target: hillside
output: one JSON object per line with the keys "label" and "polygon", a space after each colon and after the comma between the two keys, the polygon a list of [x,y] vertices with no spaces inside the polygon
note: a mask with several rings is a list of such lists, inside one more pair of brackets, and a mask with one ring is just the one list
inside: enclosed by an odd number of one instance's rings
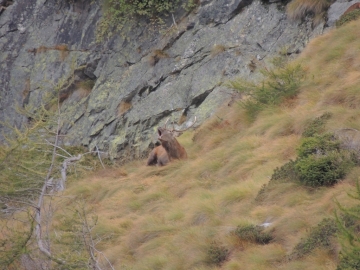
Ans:
{"label": "hillside", "polygon": [[[313,120],[325,114],[330,115],[324,123],[324,132],[332,132],[344,128],[360,129],[360,60],[359,33],[360,21],[355,21],[332,31],[312,41],[297,60],[306,70],[306,78],[297,97],[287,100],[279,106],[271,106],[262,111],[253,122],[249,121],[243,109],[235,103],[231,106],[224,105],[211,119],[194,131],[188,131],[179,138],[189,154],[189,160],[174,162],[165,167],[146,167],[143,160],[97,170],[77,178],[73,175],[64,194],[73,198],[83,198],[98,217],[98,223],[94,230],[95,234],[107,236],[98,246],[116,269],[317,269],[336,269],[341,247],[337,238],[333,237],[328,245],[318,245],[310,252],[295,256],[294,247],[326,218],[334,218],[334,212],[337,208],[336,201],[347,207],[357,203],[346,194],[355,189],[360,167],[354,167],[343,180],[333,186],[323,187],[307,187],[295,181],[283,181],[264,189],[263,185],[268,183],[275,169],[297,157],[297,151],[303,139],[302,134]],[[261,233],[271,235],[272,239],[266,244],[240,237],[239,226],[264,224],[269,223]],[[257,194],[263,189],[261,200]]]}
{"label": "hillside", "polygon": [[[6,62],[6,72],[0,74],[0,83],[5,82],[0,100],[0,121],[0,137],[5,140],[0,146],[0,269],[12,270],[65,269],[299,269],[360,269],[360,214],[358,175],[360,171],[360,151],[359,90],[360,72],[359,19],[331,31],[322,19],[330,2],[324,0],[316,2],[306,0],[289,2],[234,0],[201,1],[195,10],[187,14],[181,7],[165,25],[170,32],[153,35],[146,21],[130,33],[127,41],[116,35],[96,45],[94,28],[103,11],[99,1],[73,1],[20,0],[6,3],[6,9],[0,9],[0,38],[5,51],[0,55]],[[182,134],[177,140],[187,149],[188,159],[174,162],[164,167],[147,167],[145,153],[153,143],[154,130],[168,117],[184,128],[197,115],[196,127]],[[319,10],[318,16],[309,16],[308,6]],[[345,22],[360,15],[359,10],[349,16],[340,19]],[[18,18],[14,14],[35,11],[25,18]],[[314,39],[302,50],[309,39],[320,34],[325,30],[326,34]],[[52,31],[55,25],[72,31]],[[177,19],[179,32],[170,26]],[[81,46],[90,44],[96,49],[86,50]],[[214,37],[224,40],[224,44],[217,44]],[[307,18],[295,21],[297,14]],[[133,41],[141,43],[136,51]],[[45,47],[44,40],[53,40]],[[70,45],[60,45],[63,39]],[[75,29],[83,24],[82,32]],[[340,0],[334,4],[346,4]]]}

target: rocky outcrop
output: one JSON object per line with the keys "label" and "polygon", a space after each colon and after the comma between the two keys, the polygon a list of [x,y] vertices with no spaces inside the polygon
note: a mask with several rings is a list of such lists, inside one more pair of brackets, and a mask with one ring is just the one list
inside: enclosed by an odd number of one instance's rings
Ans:
{"label": "rocky outcrop", "polygon": [[[180,9],[175,13],[176,25],[169,19],[160,31],[146,21],[141,21],[127,32],[114,33],[112,37],[100,42],[95,41],[96,26],[100,19],[102,10],[99,1],[29,0],[17,0],[0,14],[0,86],[0,120],[10,121],[14,125],[20,127],[27,120],[16,112],[15,105],[38,107],[46,95],[56,90],[60,91],[64,124],[60,132],[67,135],[62,143],[73,145],[83,145],[93,150],[96,146],[109,153],[110,157],[117,158],[142,155],[152,145],[155,128],[168,117],[182,128],[190,124],[192,117],[196,115],[198,125],[211,115],[221,103],[229,99],[231,91],[224,83],[235,76],[252,77],[256,72],[256,68],[263,65],[281,49],[292,55],[300,52],[311,38],[322,33],[324,25],[312,26],[311,20],[296,22],[288,21],[281,3],[266,3],[255,0],[212,0],[200,1],[200,5],[191,15]],[[4,132],[6,127],[0,127]]]}
{"label": "rocky outcrop", "polygon": [[338,0],[331,5],[328,12],[328,23],[327,21],[328,26],[333,27],[338,19],[346,12],[348,8],[357,3],[360,3],[360,1],[358,0],[351,0],[353,1],[345,0]]}

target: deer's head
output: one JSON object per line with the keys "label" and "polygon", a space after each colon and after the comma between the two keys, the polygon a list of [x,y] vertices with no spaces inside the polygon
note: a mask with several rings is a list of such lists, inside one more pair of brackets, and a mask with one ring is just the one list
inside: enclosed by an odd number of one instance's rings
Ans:
{"label": "deer's head", "polygon": [[168,122],[170,118],[167,119],[165,123],[164,127],[159,127],[158,130],[158,140],[163,143],[164,142],[169,142],[173,140],[185,131],[192,127],[195,123],[196,121],[196,117],[195,115],[194,120],[189,126],[182,130],[179,130],[175,129],[174,124],[172,129],[170,129],[166,127]]}
{"label": "deer's head", "polygon": [[168,118],[164,126],[165,127],[159,127],[157,133],[158,131],[158,139],[161,143],[161,145],[153,149],[148,158],[147,165],[154,165],[156,164],[161,166],[165,165],[170,161],[174,159],[183,159],[187,158],[187,154],[185,149],[179,143],[176,139],[177,136],[194,125],[196,121],[196,116],[193,123],[185,129],[181,130],[176,130],[173,125],[173,129],[168,129],[166,126],[169,119]]}

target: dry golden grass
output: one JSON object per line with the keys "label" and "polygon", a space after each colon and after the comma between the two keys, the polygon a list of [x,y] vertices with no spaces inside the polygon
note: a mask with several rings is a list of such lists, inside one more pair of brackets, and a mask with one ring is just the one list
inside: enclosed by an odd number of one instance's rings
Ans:
{"label": "dry golden grass", "polygon": [[287,6],[287,13],[289,17],[290,18],[295,20],[302,19],[306,14],[311,13],[315,15],[315,16],[320,14],[326,10],[329,6],[330,5],[330,1],[326,0],[292,0]]}
{"label": "dry golden grass", "polygon": [[[300,240],[307,235],[309,228],[316,225],[325,217],[334,217],[335,199],[348,206],[355,204],[346,194],[355,186],[360,171],[357,167],[340,183],[330,188],[309,189],[294,183],[281,183],[270,187],[261,202],[254,201],[262,184],[267,184],[275,168],[296,157],[296,149],[299,145],[302,133],[310,121],[326,112],[333,114],[326,124],[326,130],[331,131],[345,127],[360,128],[359,112],[360,90],[358,86],[360,81],[360,48],[353,36],[358,37],[360,22],[353,22],[312,41],[297,61],[304,63],[308,71],[308,78],[297,99],[292,101],[292,105],[266,110],[259,115],[255,122],[249,124],[242,109],[236,106],[221,108],[216,115],[194,132],[188,131],[178,138],[188,151],[189,159],[172,163],[165,167],[145,167],[145,160],[131,162],[120,167],[99,171],[70,183],[66,194],[85,198],[99,216],[99,234],[115,234],[113,239],[102,243],[101,247],[116,269],[336,269],[336,256],[325,250],[317,249],[311,254],[300,259],[292,260],[285,259]],[[270,221],[270,227],[266,229],[274,238],[269,245],[247,243],[238,239],[233,233],[237,226],[247,224],[258,225]],[[225,247],[230,253],[221,266],[207,264],[207,256],[210,245],[214,241]]]}
{"label": "dry golden grass", "polygon": [[31,78],[26,78],[24,88],[22,92],[22,98],[24,102],[28,97],[30,93],[31,88],[30,79]]}
{"label": "dry golden grass", "polygon": [[40,53],[45,52],[48,50],[49,50],[49,48],[45,46],[40,46],[36,49],[36,53]]}
{"label": "dry golden grass", "polygon": [[132,108],[132,103],[130,102],[125,101],[121,101],[118,107],[118,116],[120,116],[124,114],[129,110]]}
{"label": "dry golden grass", "polygon": [[225,51],[226,51],[227,48],[225,48],[227,47],[221,44],[215,44],[212,48],[210,54],[213,58],[214,57],[219,54]]}
{"label": "dry golden grass", "polygon": [[67,45],[65,44],[61,44],[54,46],[54,48],[52,49],[59,51],[60,55],[60,60],[63,61],[64,61],[69,54],[69,49]]}
{"label": "dry golden grass", "polygon": [[79,88],[77,89],[73,92],[71,94],[71,99],[76,100],[74,101],[79,101],[84,98],[90,95],[91,91],[91,88],[90,90],[85,88]]}
{"label": "dry golden grass", "polygon": [[169,58],[169,56],[165,51],[158,49],[156,50],[154,50],[150,56],[148,58],[148,62],[151,66],[155,66],[157,62],[161,59]]}
{"label": "dry golden grass", "polygon": [[28,50],[28,52],[31,52],[35,54],[42,53],[46,52],[50,50],[54,50],[59,51],[60,55],[60,61],[64,61],[67,56],[68,56],[70,51],[68,47],[68,45],[64,44],[60,44],[52,47],[40,46],[37,48],[31,49],[33,50]]}

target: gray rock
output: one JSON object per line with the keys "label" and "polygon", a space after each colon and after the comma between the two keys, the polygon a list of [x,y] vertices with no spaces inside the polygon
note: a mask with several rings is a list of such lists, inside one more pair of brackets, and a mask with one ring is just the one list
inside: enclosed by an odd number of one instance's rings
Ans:
{"label": "gray rock", "polygon": [[356,3],[360,2],[360,1],[356,0],[351,1],[345,0],[337,0],[331,5],[328,11],[328,23],[327,21],[328,26],[333,27],[338,19],[339,19],[350,6]]}
{"label": "gray rock", "polygon": [[[45,96],[54,91],[54,86],[60,82],[67,82],[61,89],[62,101],[61,112],[66,116],[61,131],[64,145],[83,145],[92,150],[96,148],[108,152],[111,158],[140,157],[154,144],[153,135],[157,126],[163,124],[169,116],[178,128],[184,128],[197,115],[196,127],[213,114],[218,106],[230,99],[232,90],[225,87],[227,81],[238,76],[246,78],[256,78],[260,67],[286,47],[288,54],[297,54],[305,47],[309,39],[322,33],[325,25],[320,25],[313,29],[311,21],[297,22],[288,21],[281,3],[267,3],[257,0],[203,0],[196,11],[186,16],[184,10],[180,9],[173,14],[178,24],[172,26],[172,18],[166,18],[165,31],[154,30],[152,25],[145,21],[126,27],[130,31],[117,33],[101,42],[95,41],[96,25],[101,17],[100,1],[75,1],[17,0],[0,15],[0,85],[0,121],[7,121],[20,128],[28,120],[15,111],[15,105],[37,107],[42,103]],[[96,83],[91,89],[84,89],[80,83],[90,79]],[[0,134],[9,130],[0,125]]]}
{"label": "gray rock", "polygon": [[240,12],[241,12],[243,8],[252,3],[253,0],[226,0],[224,1],[203,1],[200,11],[198,16],[200,25],[201,23],[206,25],[211,23],[218,24],[222,23],[223,24],[230,20]]}

